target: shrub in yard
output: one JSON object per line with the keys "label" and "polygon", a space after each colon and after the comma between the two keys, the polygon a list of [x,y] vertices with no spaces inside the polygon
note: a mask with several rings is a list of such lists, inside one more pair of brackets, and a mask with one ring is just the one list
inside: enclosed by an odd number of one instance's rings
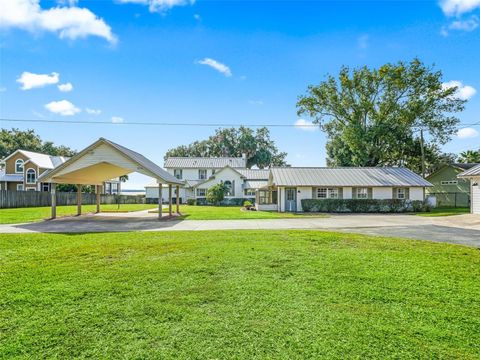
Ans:
{"label": "shrub in yard", "polygon": [[430,211],[429,205],[423,201],[403,199],[356,199],[302,199],[302,207],[304,212],[327,212],[350,213],[392,213],[415,212],[421,212]]}
{"label": "shrub in yard", "polygon": [[219,205],[224,199],[227,188],[223,183],[220,183],[213,186],[207,190],[206,198],[207,202],[215,205]]}
{"label": "shrub in yard", "polygon": [[253,203],[251,201],[247,200],[245,202],[244,200],[243,206],[244,208],[249,209],[253,207]]}
{"label": "shrub in yard", "polygon": [[196,200],[194,199],[187,199],[187,205],[196,205]]}

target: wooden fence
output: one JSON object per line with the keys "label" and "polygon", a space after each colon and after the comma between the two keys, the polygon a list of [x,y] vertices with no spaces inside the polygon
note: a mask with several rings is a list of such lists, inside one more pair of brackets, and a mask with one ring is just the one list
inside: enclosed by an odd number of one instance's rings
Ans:
{"label": "wooden fence", "polygon": [[[2,190],[0,193],[0,208],[13,208],[32,207],[51,206],[51,195],[49,192],[31,191],[10,191]],[[101,204],[141,204],[145,202],[144,196],[124,195],[113,195],[101,194]],[[56,197],[57,205],[76,205],[77,201],[77,196],[76,192],[57,192]],[[82,204],[87,205],[92,205],[96,204],[96,194],[82,193]]]}

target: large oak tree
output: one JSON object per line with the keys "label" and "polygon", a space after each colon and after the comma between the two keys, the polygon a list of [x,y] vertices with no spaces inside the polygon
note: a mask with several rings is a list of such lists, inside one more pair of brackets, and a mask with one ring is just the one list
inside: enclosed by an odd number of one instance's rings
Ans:
{"label": "large oak tree", "polygon": [[434,167],[437,160],[446,156],[439,151],[438,144],[445,144],[456,131],[456,126],[459,121],[454,114],[463,110],[465,101],[455,96],[457,87],[444,87],[441,72],[425,65],[417,58],[408,63],[386,64],[375,70],[365,67],[351,69],[343,66],[337,78],[330,75],[318,85],[309,85],[307,94],[299,97],[297,107],[299,115],[309,115],[327,134],[327,163],[331,166],[389,166],[404,165],[420,173],[422,166],[421,156],[422,148],[421,132],[425,133],[424,147],[426,166]]}

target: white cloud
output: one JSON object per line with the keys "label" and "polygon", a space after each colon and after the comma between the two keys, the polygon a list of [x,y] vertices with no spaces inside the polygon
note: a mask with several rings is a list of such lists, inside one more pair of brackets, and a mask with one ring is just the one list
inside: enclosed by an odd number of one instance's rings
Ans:
{"label": "white cloud", "polygon": [[67,100],[62,100],[60,101],[53,101],[45,105],[45,108],[51,112],[57,114],[64,116],[70,116],[74,115],[79,112],[82,111],[69,101]]}
{"label": "white cloud", "polygon": [[117,116],[112,116],[111,120],[113,124],[114,123],[123,123],[124,121],[125,120],[121,117]]}
{"label": "white cloud", "polygon": [[7,88],[5,87],[0,87],[0,92],[6,92]]}
{"label": "white cloud", "polygon": [[230,68],[226,65],[215,60],[210,58],[204,58],[204,59],[197,62],[200,64],[209,66],[214,69],[228,77],[232,76],[232,74]]}
{"label": "white cloud", "polygon": [[476,94],[476,89],[471,86],[467,85],[465,85],[460,81],[453,80],[442,84],[442,88],[447,89],[453,87],[457,87],[457,90],[454,96],[459,99],[464,100],[468,100]]}
{"label": "white cloud", "polygon": [[58,89],[62,92],[69,92],[73,90],[73,85],[69,82],[67,83],[58,85]]}
{"label": "white cloud", "polygon": [[24,90],[30,90],[28,89],[43,87],[48,85],[55,84],[59,82],[59,73],[53,72],[50,74],[36,74],[29,72],[23,72],[20,76],[16,81],[22,85],[21,89]]}
{"label": "white cloud", "polygon": [[480,26],[480,22],[478,17],[474,15],[469,18],[470,19],[464,20],[456,20],[452,22],[447,26],[443,26],[441,30],[441,34],[444,36],[448,36],[449,32],[449,30],[452,31],[458,31],[471,32],[478,28]]}
{"label": "white cloud", "polygon": [[255,105],[259,106],[264,104],[265,103],[261,100],[249,100],[248,102],[250,103],[248,104]]}
{"label": "white cloud", "polygon": [[467,138],[474,138],[479,136],[480,135],[478,131],[476,129],[469,127],[465,128],[463,128],[458,130],[457,135],[457,137],[462,139]]}
{"label": "white cloud", "polygon": [[309,131],[312,132],[317,130],[318,128],[318,126],[309,121],[303,120],[305,119],[298,119],[294,124],[296,128],[298,128],[305,131]]}
{"label": "white cloud", "polygon": [[480,0],[441,0],[440,5],[445,15],[450,16],[458,16],[472,11],[476,9],[476,8],[480,8]]}
{"label": "white cloud", "polygon": [[158,12],[162,13],[176,6],[180,6],[191,5],[196,1],[193,0],[117,0],[121,3],[131,3],[144,5],[148,5],[150,12]]}
{"label": "white cloud", "polygon": [[59,6],[48,9],[42,9],[38,0],[0,0],[0,28],[20,28],[35,33],[46,31],[57,33],[60,38],[66,38],[70,39],[85,38],[89,36],[97,36],[105,39],[111,43],[116,43],[116,38],[112,32],[110,26],[103,20],[86,8],[82,8],[76,7],[74,1],[72,6]]}
{"label": "white cloud", "polygon": [[201,16],[198,14],[194,14],[193,16],[195,20],[200,21],[201,21]]}
{"label": "white cloud", "polygon": [[87,108],[84,110],[88,113],[86,114],[95,115],[99,115],[101,114],[101,110],[99,109],[95,109]]}

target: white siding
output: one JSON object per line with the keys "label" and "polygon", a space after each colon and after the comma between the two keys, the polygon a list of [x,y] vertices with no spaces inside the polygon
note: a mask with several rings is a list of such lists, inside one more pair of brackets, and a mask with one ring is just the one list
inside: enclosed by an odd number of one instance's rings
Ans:
{"label": "white siding", "polygon": [[297,211],[303,211],[301,203],[302,198],[303,199],[311,199],[312,197],[312,187],[296,187],[297,191],[296,195],[297,199]]}
{"label": "white siding", "polygon": [[352,187],[344,187],[343,190],[343,199],[352,199]]}
{"label": "white siding", "polygon": [[199,185],[198,187],[207,189],[217,184],[222,182],[229,181],[234,182],[234,195],[226,198],[240,198],[244,197],[243,192],[243,180],[238,173],[234,170],[230,168],[226,168],[220,171],[215,174],[215,178]]}
{"label": "white siding", "polygon": [[476,214],[480,214],[480,177],[476,177],[471,179],[471,207],[472,213]]}
{"label": "white siding", "polygon": [[423,201],[424,199],[424,189],[421,187],[410,187],[409,190],[409,198],[412,200],[418,200]]}
{"label": "white siding", "polygon": [[[182,169],[182,180],[199,180],[199,169]],[[207,169],[207,180],[213,173],[213,169]],[[173,168],[170,168],[166,169],[170,174],[174,175],[174,170]],[[218,169],[217,172],[219,171]]]}
{"label": "white siding", "polygon": [[392,199],[393,191],[392,187],[374,187],[372,193],[372,198],[375,199]]}

